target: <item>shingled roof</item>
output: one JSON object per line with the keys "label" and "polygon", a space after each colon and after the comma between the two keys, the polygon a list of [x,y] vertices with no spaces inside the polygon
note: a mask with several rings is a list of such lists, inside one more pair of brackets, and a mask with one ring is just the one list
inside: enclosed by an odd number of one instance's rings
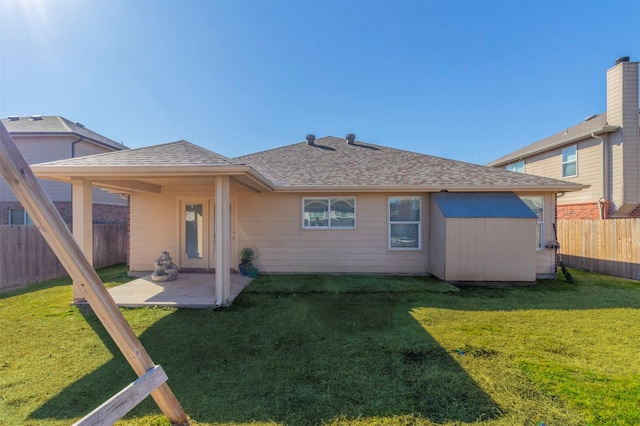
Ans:
{"label": "shingled roof", "polygon": [[230,173],[248,174],[264,188],[273,191],[443,191],[577,191],[586,186],[559,180],[519,173],[356,141],[349,145],[345,139],[330,136],[317,139],[313,145],[302,142],[231,159],[186,141],[181,141],[142,148],[125,150],[55,161],[33,165],[34,172],[42,177],[63,179],[71,176],[126,175],[145,173],[159,176],[164,174],[197,172],[200,176]]}
{"label": "shingled roof", "polygon": [[581,189],[585,186],[553,179],[518,173],[402,150],[357,141],[349,145],[345,139],[330,136],[316,139],[313,145],[303,142],[239,157],[232,159],[236,164],[243,163],[256,169],[280,189],[349,188],[368,190],[388,188],[431,191],[448,190],[493,190],[540,189],[544,187],[549,190],[568,191]]}
{"label": "shingled roof", "polygon": [[160,167],[175,166],[179,167],[192,166],[210,166],[231,165],[235,164],[231,159],[186,141],[182,140],[174,142],[147,147],[117,151],[93,155],[66,159],[38,164],[37,167],[100,167],[104,168],[113,167]]}
{"label": "shingled roof", "polygon": [[519,161],[526,157],[552,149],[573,143],[579,140],[587,138],[594,134],[599,135],[603,133],[612,132],[618,130],[619,126],[609,126],[607,122],[607,114],[603,113],[585,120],[556,134],[528,145],[488,163],[487,166],[494,167],[508,164]]}
{"label": "shingled roof", "polygon": [[12,116],[6,118],[2,118],[2,122],[10,134],[14,136],[19,135],[30,135],[34,136],[47,135],[72,135],[84,138],[90,141],[119,150],[128,148],[122,144],[108,138],[85,127],[81,124],[77,122],[73,122],[61,116],[53,116],[36,115],[28,117]]}

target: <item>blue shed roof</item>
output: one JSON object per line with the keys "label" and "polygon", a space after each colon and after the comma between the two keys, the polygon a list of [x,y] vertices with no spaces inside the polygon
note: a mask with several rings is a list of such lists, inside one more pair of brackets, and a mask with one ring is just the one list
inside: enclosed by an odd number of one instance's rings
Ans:
{"label": "blue shed roof", "polygon": [[537,218],[536,214],[515,194],[511,192],[495,193],[457,193],[442,192],[433,194],[433,199],[445,217],[450,218]]}

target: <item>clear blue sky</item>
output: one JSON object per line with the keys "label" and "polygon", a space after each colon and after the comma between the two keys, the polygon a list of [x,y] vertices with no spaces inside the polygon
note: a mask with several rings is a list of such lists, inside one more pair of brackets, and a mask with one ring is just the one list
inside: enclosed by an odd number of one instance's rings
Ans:
{"label": "clear blue sky", "polygon": [[184,139],[230,157],[303,141],[306,134],[340,136],[355,132],[358,140],[481,164],[582,121],[586,116],[605,111],[605,72],[619,56],[630,56],[632,61],[640,61],[640,1],[315,1],[22,1],[0,1],[0,115],[60,115],[133,148]]}

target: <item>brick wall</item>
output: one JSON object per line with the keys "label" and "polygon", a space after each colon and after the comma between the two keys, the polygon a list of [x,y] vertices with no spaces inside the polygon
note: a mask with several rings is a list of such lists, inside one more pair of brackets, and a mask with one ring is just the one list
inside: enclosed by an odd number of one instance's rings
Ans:
{"label": "brick wall", "polygon": [[[566,219],[600,219],[600,206],[598,202],[588,202],[586,203],[562,204],[557,204],[557,219],[561,220]],[[604,212],[604,219],[609,218],[610,206],[610,202],[606,201],[603,208]]]}

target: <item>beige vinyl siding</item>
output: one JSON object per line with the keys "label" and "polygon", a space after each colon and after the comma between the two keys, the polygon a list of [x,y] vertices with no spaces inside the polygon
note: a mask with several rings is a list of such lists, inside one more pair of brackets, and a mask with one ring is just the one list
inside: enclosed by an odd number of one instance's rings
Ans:
{"label": "beige vinyl siding", "polygon": [[623,193],[625,185],[622,176],[624,175],[623,156],[622,134],[622,130],[619,130],[609,135],[610,159],[609,183],[610,189],[610,197],[613,204],[612,209],[616,210],[622,206],[624,202],[624,195]]}
{"label": "beige vinyl siding", "polygon": [[[534,281],[536,276],[535,245],[535,219],[485,218],[446,219],[446,236],[447,240],[445,274],[446,279],[457,281]],[[531,240],[531,244],[523,243]],[[480,238],[483,236],[491,238]]]}
{"label": "beige vinyl siding", "polygon": [[[44,138],[25,136],[15,136],[14,141],[28,164],[32,164],[68,158],[70,157],[70,138],[66,137],[54,137]],[[71,186],[63,183],[45,180],[39,180],[46,192],[53,201],[71,201]],[[9,201],[13,202],[17,201],[16,197],[4,182],[2,182],[2,194],[0,194],[2,201]]]}
{"label": "beige vinyl siding", "polygon": [[[452,280],[467,281],[473,280],[498,281],[531,281],[535,278],[539,279],[555,277],[555,251],[544,248],[536,251],[536,234],[535,227],[523,227],[521,219],[495,219],[473,218],[446,219],[436,205],[431,205],[431,230],[429,248],[430,272],[435,276]],[[554,240],[553,224],[555,220],[555,193],[544,194],[543,242]],[[518,193],[519,196],[540,196],[540,193]],[[515,240],[530,241],[530,244],[517,244]]]}
{"label": "beige vinyl siding", "polygon": [[[161,194],[135,193],[131,195],[130,212],[131,235],[130,272],[136,272],[153,271],[153,260],[158,258],[163,251],[168,251],[174,261],[180,268],[180,230],[182,225],[180,221],[180,201],[196,199],[209,202],[210,223],[213,224],[215,192],[215,183],[213,178],[209,184],[204,183],[173,186],[163,186]],[[215,252],[213,247],[214,227],[210,225],[209,229],[210,253],[210,264],[213,265]],[[232,205],[232,216],[234,207]]]}
{"label": "beige vinyl siding", "polygon": [[447,245],[446,235],[446,219],[436,204],[432,201],[430,209],[430,230],[428,246],[429,248],[429,272],[437,277],[446,277],[446,265],[447,253],[446,249]]}
{"label": "beige vinyl siding", "polygon": [[[624,201],[625,204],[636,204],[640,203],[640,195],[639,191],[640,187],[638,182],[639,176],[640,159],[639,158],[639,149],[636,135],[636,140],[629,138],[623,143],[623,157]],[[635,129],[629,128],[627,131],[630,133]]]}
{"label": "beige vinyl siding", "polygon": [[[556,273],[556,257],[555,250],[544,248],[536,251],[536,276],[538,279],[554,277]],[[543,245],[547,242],[555,240],[555,234],[553,228],[556,216],[555,211],[555,193],[548,193],[544,195],[544,202]],[[539,193],[517,193],[518,196],[539,196]]]}
{"label": "beige vinyl siding", "polygon": [[[44,137],[22,136],[14,136],[14,141],[28,164],[33,164],[70,158],[72,154],[72,145],[78,138],[67,136],[50,136]],[[41,184],[51,199],[58,202],[71,201],[71,188],[69,184],[40,179]],[[124,205],[128,203],[117,194],[111,194],[96,187],[93,191],[93,202],[101,204]],[[89,142],[80,142],[75,145],[75,156],[88,155],[113,151]],[[0,201],[17,202],[17,198],[4,182],[0,182]]]}
{"label": "beige vinyl siding", "polygon": [[609,125],[616,126],[622,126],[623,124],[622,108],[623,102],[623,92],[622,88],[623,78],[623,66],[616,66],[607,70],[607,120]]}
{"label": "beige vinyl siding", "polygon": [[581,184],[590,185],[590,187],[579,191],[566,193],[559,201],[560,204],[564,204],[586,202],[596,202],[602,195],[602,148],[600,143],[600,139],[589,138],[577,143],[577,176],[568,178],[562,178],[562,148],[559,148],[527,158],[525,169],[527,174],[543,176]]}
{"label": "beige vinyl siding", "polygon": [[114,149],[103,146],[92,142],[85,141],[81,141],[76,143],[74,149],[74,157],[79,157],[96,154],[114,151]]}
{"label": "beige vinyl siding", "polygon": [[[427,239],[429,200],[427,195],[422,195],[422,250],[388,250],[388,196],[405,194],[274,194],[239,193],[237,199],[237,228],[238,248],[253,247],[259,256],[254,263],[261,271],[273,273],[380,273],[427,274]],[[352,196],[356,198],[356,229],[302,229],[302,198],[307,197],[332,197]]]}
{"label": "beige vinyl siding", "polygon": [[178,211],[176,195],[165,195],[137,193],[131,197],[130,210],[130,271],[134,272],[143,271],[151,271],[155,268],[153,261],[164,251],[168,251],[174,259],[178,258]]}
{"label": "beige vinyl siding", "polygon": [[[74,157],[78,157],[103,153],[113,151],[113,149],[85,141],[82,141],[75,144],[73,151]],[[104,190],[97,188],[93,188],[93,202],[99,204],[122,205],[126,205],[127,201],[122,199],[118,194],[112,194]],[[69,153],[72,150],[70,141],[69,146]]]}
{"label": "beige vinyl siding", "polygon": [[[622,126],[622,130],[616,132],[614,152],[617,157],[613,158],[617,166],[614,172],[618,174],[619,187],[614,188],[613,200],[617,209],[624,204],[633,204],[640,203],[640,177],[639,173],[640,165],[640,144],[638,106],[638,63],[625,62],[617,65],[607,70],[607,117],[609,125]],[[618,148],[623,152],[617,152]]]}

